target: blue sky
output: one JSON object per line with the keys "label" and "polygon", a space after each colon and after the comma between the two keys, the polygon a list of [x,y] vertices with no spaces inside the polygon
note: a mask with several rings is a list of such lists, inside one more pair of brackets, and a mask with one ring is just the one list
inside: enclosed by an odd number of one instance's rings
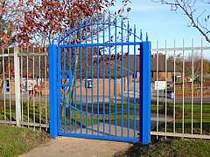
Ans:
{"label": "blue sky", "polygon": [[[192,38],[194,38],[195,44],[195,45],[199,45],[200,43],[201,35],[193,28],[188,26],[188,24],[187,19],[183,16],[181,12],[170,11],[170,7],[165,5],[161,5],[157,3],[152,2],[152,0],[132,0],[132,4],[130,5],[132,9],[128,16],[130,20],[129,20],[132,24],[136,24],[138,28],[142,28],[143,30],[144,31],[149,33],[149,37],[152,42],[156,45],[156,41],[159,40],[160,47],[163,44],[166,39],[170,45],[171,42],[171,46],[174,40],[177,40],[177,45],[181,44],[183,39],[185,39],[187,44],[188,42],[190,46],[191,44]],[[205,7],[200,4],[199,3],[199,7]]]}

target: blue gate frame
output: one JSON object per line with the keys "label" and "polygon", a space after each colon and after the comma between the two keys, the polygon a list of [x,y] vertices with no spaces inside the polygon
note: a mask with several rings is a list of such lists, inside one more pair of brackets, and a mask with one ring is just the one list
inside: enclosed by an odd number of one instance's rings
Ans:
{"label": "blue gate frame", "polygon": [[[111,28],[110,16],[108,20],[108,34],[105,30],[106,20],[103,15],[102,22],[97,18],[95,27],[93,27],[93,20],[85,19],[84,23],[80,20],[78,29],[75,24],[72,32],[70,29],[68,34],[65,30],[63,35],[59,35],[57,45],[53,41],[49,47],[49,70],[50,92],[50,135],[55,138],[58,136],[66,136],[88,138],[103,139],[130,142],[140,142],[144,144],[149,144],[151,127],[150,120],[151,98],[151,42],[149,42],[146,34],[146,41],[142,41],[142,32],[139,39],[136,35],[136,28],[135,26],[132,34],[128,22],[126,30],[124,27],[124,23],[121,19],[121,27],[117,26],[117,17],[113,26],[114,30],[112,33]],[[90,68],[91,66],[92,84],[94,79],[97,80],[97,103],[94,104],[93,97],[93,89],[91,89],[92,94],[91,99],[92,106],[89,106],[87,93],[89,92],[86,86],[86,97],[83,103],[83,97],[82,84],[84,79],[87,81]],[[110,80],[112,79],[111,68],[112,57],[113,57],[114,71],[114,103],[113,114],[111,111],[111,85]],[[108,104],[105,104],[105,84],[106,70],[108,76],[107,80],[109,81],[109,91]],[[116,83],[117,78],[121,80],[120,108],[118,105],[116,93],[117,91]],[[72,79],[74,81],[80,80],[80,95],[77,97],[76,87],[73,87]],[[133,74],[134,81],[133,86],[133,100],[131,100],[130,89],[130,75]],[[136,79],[137,75],[137,68],[139,68],[139,99],[136,94],[137,90]],[[100,111],[99,94],[102,90],[103,96],[102,107],[104,111]],[[131,68],[130,55],[130,50],[133,50],[133,69]],[[69,100],[67,103],[67,89],[75,88],[74,93],[69,92]],[[102,89],[99,89],[99,83],[101,78],[103,81],[103,85]],[[117,36],[118,28],[120,31],[121,39],[119,42]],[[76,60],[79,59],[79,74],[77,74],[77,65]],[[96,133],[93,132],[95,124],[93,120],[97,121]],[[124,88],[127,84],[127,98],[124,94]],[[77,37],[82,41],[84,35],[84,42],[75,42]],[[124,41],[123,32],[127,32],[126,41]],[[105,42],[105,32],[108,36],[109,42]],[[94,78],[93,70],[96,69],[97,76]],[[134,36],[133,41],[130,41],[130,33]],[[111,41],[111,34],[114,33],[114,41]],[[103,121],[102,126],[101,132],[100,130],[100,121]],[[125,73],[125,60],[127,63],[127,70]],[[127,80],[126,84],[122,83],[125,77]],[[81,121],[77,121],[77,114],[79,115]],[[121,55],[118,54],[118,47],[120,47]],[[67,83],[63,83],[62,79],[68,80]],[[88,38],[88,26],[90,31],[90,35]],[[99,38],[100,31],[102,34],[102,39]],[[133,111],[132,120],[131,119],[131,108]],[[96,34],[92,33],[94,28],[96,30]],[[78,59],[76,55],[78,49],[79,51]],[[91,107],[91,114],[88,110],[88,107]],[[118,129],[120,128],[121,132],[122,133],[118,134]],[[83,30],[86,30],[85,34],[81,34]],[[111,48],[115,48],[112,55]],[[102,67],[100,67],[100,60],[102,60]],[[67,110],[69,111],[68,120],[67,119]],[[84,67],[82,58],[85,58]],[[137,57],[139,58],[139,62],[137,66]],[[125,48],[128,52],[124,55]],[[126,108],[124,108],[125,104],[124,99],[126,100]],[[139,51],[139,56],[137,54],[137,47]],[[108,64],[108,70],[104,67]],[[89,116],[91,123],[91,127],[89,124]],[[113,125],[114,134],[111,131]],[[106,108],[108,108],[108,113],[105,112]],[[118,70],[118,63],[120,66],[120,70]],[[102,69],[102,76],[100,76],[100,72]],[[117,55],[120,59],[120,61],[117,60]],[[99,31],[99,26],[103,29]],[[80,99],[79,103],[75,99]],[[98,119],[93,119],[95,115]],[[126,126],[123,126],[126,120]],[[108,62],[105,61],[107,56]],[[107,54],[105,54],[106,48],[107,50]],[[99,55],[99,53],[103,53],[103,55]],[[123,58],[127,56],[127,60]],[[70,58],[67,62],[66,58]],[[96,61],[96,65],[92,64]],[[76,64],[73,68],[72,64]],[[127,115],[127,119],[123,118]],[[123,133],[125,129],[127,133]],[[97,110],[95,114],[94,108],[95,109]],[[108,129],[108,134],[105,130]],[[94,34],[96,38],[94,41]],[[69,69],[65,67],[68,65]],[[67,124],[69,119],[69,126]],[[82,56],[84,52],[86,54]],[[110,119],[114,117],[114,120]]]}

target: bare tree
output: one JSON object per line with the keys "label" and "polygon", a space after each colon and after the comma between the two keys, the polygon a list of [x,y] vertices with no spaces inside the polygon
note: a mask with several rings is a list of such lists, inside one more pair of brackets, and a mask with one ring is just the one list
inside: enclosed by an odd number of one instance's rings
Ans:
{"label": "bare tree", "polygon": [[[190,26],[194,28],[199,31],[206,40],[206,41],[210,43],[210,0],[152,0],[152,1],[163,4],[163,5],[167,5],[171,6],[171,10],[174,11],[182,10],[184,16],[189,20]],[[202,8],[205,4],[207,6],[206,9]],[[198,6],[201,5],[203,5],[202,6]]]}

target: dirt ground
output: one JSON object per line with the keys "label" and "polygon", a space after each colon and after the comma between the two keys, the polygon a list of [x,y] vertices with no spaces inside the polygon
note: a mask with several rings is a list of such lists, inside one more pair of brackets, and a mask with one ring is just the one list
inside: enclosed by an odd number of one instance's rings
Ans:
{"label": "dirt ground", "polygon": [[47,143],[39,146],[33,149],[29,152],[20,156],[21,157],[112,157],[116,152],[128,150],[127,149],[132,145],[128,143],[99,140],[85,139],[77,138],[63,137],[59,137],[59,138],[55,140],[53,139],[51,140]]}

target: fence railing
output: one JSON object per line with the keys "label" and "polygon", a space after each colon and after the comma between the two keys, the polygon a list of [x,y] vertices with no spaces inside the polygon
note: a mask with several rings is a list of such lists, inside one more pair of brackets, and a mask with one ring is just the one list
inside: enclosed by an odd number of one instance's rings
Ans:
{"label": "fence railing", "polygon": [[[209,57],[210,47],[204,45],[202,41],[198,47],[194,41],[188,47],[184,41],[180,47],[175,41],[172,46],[168,47],[166,42],[162,49],[158,44],[153,43],[152,64],[152,108],[151,113],[152,135],[161,136],[166,136],[196,138],[210,139],[210,59]],[[18,124],[17,118],[20,113],[21,116],[19,125],[37,128],[48,128],[49,124],[49,99],[48,62],[48,56],[47,49],[28,48],[26,49],[8,49],[0,50],[0,123],[13,124]],[[130,90],[126,89],[124,94],[129,91],[130,98],[134,94],[130,91],[134,91],[131,83]],[[14,55],[15,50],[18,55]],[[17,86],[19,83],[19,90]],[[18,91],[20,92],[18,96]]]}
{"label": "fence railing", "polygon": [[30,48],[22,49],[18,48],[12,49],[13,48],[8,49],[0,50],[0,83],[1,81],[0,90],[0,123],[23,125],[24,126],[33,127],[48,128],[48,120],[49,105],[48,97],[49,93],[48,70],[48,62],[47,49],[37,48]]}
{"label": "fence railing", "polygon": [[210,131],[209,125],[210,123],[209,109],[210,101],[210,69],[209,71],[210,63],[209,53],[210,51],[210,47],[204,46],[202,39],[199,47],[195,47],[196,43],[192,40],[189,47],[186,46],[187,43],[184,40],[179,48],[175,40],[173,44],[173,48],[168,48],[166,41],[163,48],[159,48],[158,41],[156,45],[157,49],[153,49],[153,63],[152,67],[153,71],[153,87],[152,91],[153,97],[152,108],[152,112],[155,120],[153,124],[152,135],[171,136],[180,137],[203,138],[210,139],[209,135]]}

